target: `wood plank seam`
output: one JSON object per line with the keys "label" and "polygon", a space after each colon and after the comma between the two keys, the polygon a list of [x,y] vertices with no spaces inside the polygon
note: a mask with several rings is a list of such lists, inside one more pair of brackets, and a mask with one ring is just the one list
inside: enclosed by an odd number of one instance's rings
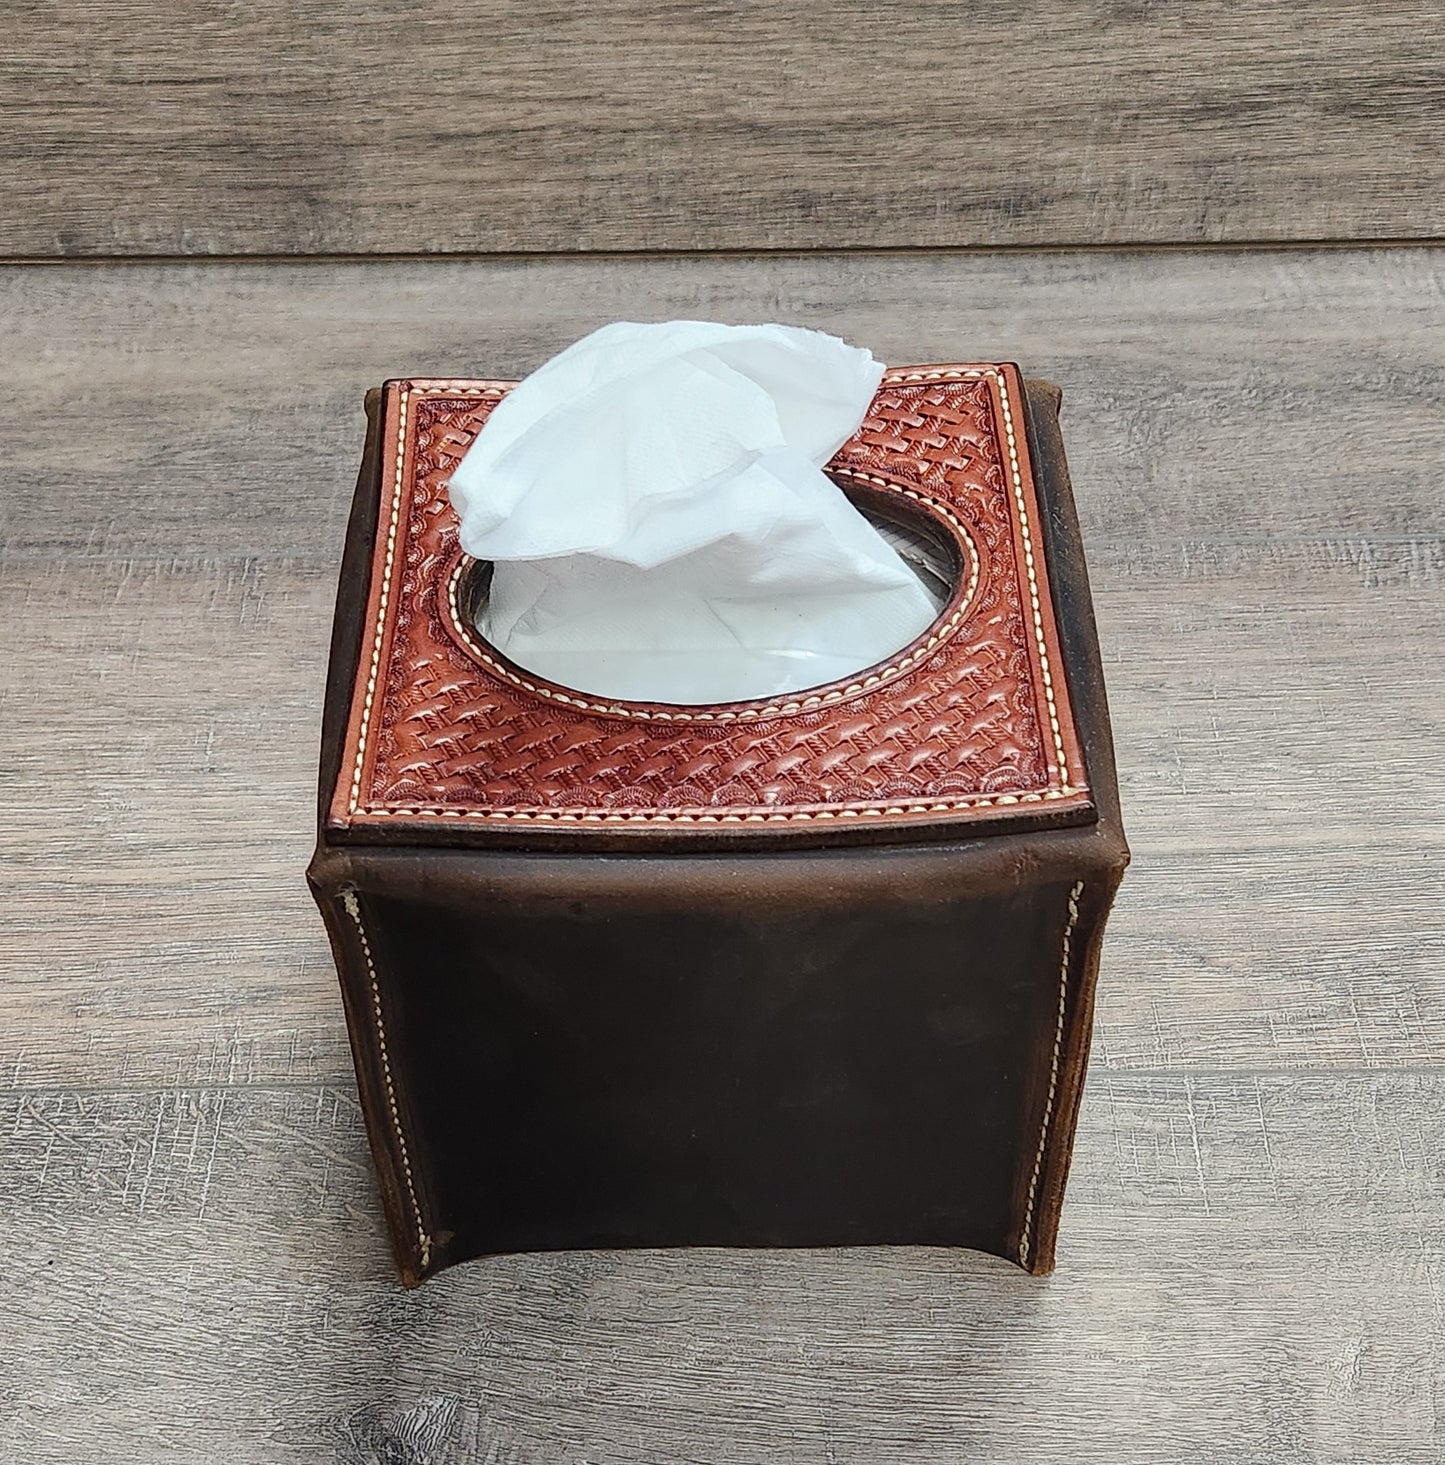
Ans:
{"label": "wood plank seam", "polygon": [[1066,1020],[1068,987],[1071,962],[1073,934],[1080,916],[1079,903],[1085,887],[1082,880],[1072,886],[1068,899],[1068,911],[1061,942],[1059,998],[1051,1061],[1050,1078],[1033,1169],[1028,1190],[1025,1218],[1019,1244],[1019,1264],[1027,1268],[1030,1254],[1037,1193],[1057,1095],[1058,1079]]}

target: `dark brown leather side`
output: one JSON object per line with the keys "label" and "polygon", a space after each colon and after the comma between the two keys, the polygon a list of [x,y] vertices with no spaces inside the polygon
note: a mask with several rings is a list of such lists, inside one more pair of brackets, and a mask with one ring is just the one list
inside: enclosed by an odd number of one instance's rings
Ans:
{"label": "dark brown leather side", "polygon": [[[392,1088],[382,1070],[382,1054],[376,1017],[379,999],[370,982],[370,965],[327,859],[323,832],[306,877],[325,922],[339,979],[365,1123],[399,1273],[408,1286],[421,1281],[419,1243],[409,1219],[396,1122],[392,1119]],[[338,774],[360,647],[361,611],[365,604],[380,491],[380,443],[382,428],[382,392],[372,389],[365,397],[366,429],[364,451],[352,503],[339,576],[323,712],[318,799],[318,828],[324,831],[326,808]]]}
{"label": "dark brown leather side", "polygon": [[323,712],[318,801],[318,823],[324,825],[326,809],[339,774],[346,725],[360,652],[362,611],[365,605],[380,492],[380,445],[382,430],[382,390],[367,391],[364,403],[366,426],[363,454],[349,516],[337,588]]}
{"label": "dark brown leather side", "polygon": [[1112,731],[1092,598],[1060,423],[1063,392],[1049,381],[1026,382],[1028,434],[1044,511],[1045,548],[1053,571],[1052,585],[1065,670],[1076,707],[1086,707],[1084,745],[1087,774],[1098,811],[1099,826],[1114,847],[1114,863],[1091,882],[1087,898],[1093,908],[1089,918],[1080,921],[1078,968],[1066,1008],[1053,1117],[1046,1136],[1038,1184],[1039,1225],[1026,1266],[1038,1275],[1053,1271],[1056,1240],[1091,1046],[1094,1003],[1106,921],[1129,858],[1122,823]]}

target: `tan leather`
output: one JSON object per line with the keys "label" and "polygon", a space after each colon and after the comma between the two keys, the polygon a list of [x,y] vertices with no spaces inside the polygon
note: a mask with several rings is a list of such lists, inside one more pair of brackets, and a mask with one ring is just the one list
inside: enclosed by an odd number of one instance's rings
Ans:
{"label": "tan leather", "polygon": [[839,485],[880,514],[923,520],[951,550],[959,576],[954,595],[932,628],[893,658],[853,679],[774,701],[691,708],[604,701],[551,684],[508,662],[479,638],[463,606],[467,571],[446,489],[448,477],[510,383],[414,380],[389,383],[385,390],[382,490],[365,629],[341,770],[328,815],[335,833],[443,829],[451,842],[533,832],[692,837],[744,834],[832,842],[972,823],[1063,822],[1092,814],[1059,647],[1023,418],[1023,387],[1013,365],[943,366],[890,369],[862,426],[828,466]]}

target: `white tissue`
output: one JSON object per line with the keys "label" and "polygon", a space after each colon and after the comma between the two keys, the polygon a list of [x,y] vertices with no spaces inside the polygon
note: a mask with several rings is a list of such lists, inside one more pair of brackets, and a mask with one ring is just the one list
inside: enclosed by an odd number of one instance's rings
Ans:
{"label": "white tissue", "polygon": [[497,405],[450,481],[464,550],[496,567],[477,629],[506,657],[548,679],[585,692],[621,699],[695,704],[769,697],[847,677],[890,656],[927,628],[939,608],[916,576],[820,468],[859,426],[885,369],[868,353],[822,333],[777,325],[744,326],[678,321],[662,324],[615,323],[589,335],[543,365]]}

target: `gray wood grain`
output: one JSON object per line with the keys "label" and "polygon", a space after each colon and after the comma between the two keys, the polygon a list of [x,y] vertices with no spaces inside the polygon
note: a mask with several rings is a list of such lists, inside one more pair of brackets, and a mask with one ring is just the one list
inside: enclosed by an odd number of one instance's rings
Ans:
{"label": "gray wood grain", "polygon": [[957,1460],[1305,1465],[1305,1461],[1437,1462],[1442,1444],[1438,1403],[1445,1265],[1445,1077],[1435,1075],[1095,1075],[1087,1096],[1057,1275],[1043,1284],[994,1259],[930,1249],[589,1254],[496,1258],[450,1272],[413,1295],[381,1282],[389,1263],[357,1109],[350,1088],[216,1088],[95,1094],[15,1093],[0,1096],[0,1273],[8,1320],[0,1339],[0,1449],[30,1465],[98,1459],[418,1465],[688,1462],[692,1465]]}
{"label": "gray wood grain", "polygon": [[[1445,1351],[1445,807],[1438,762],[1445,703],[1445,519],[1442,514],[1445,251],[1365,250],[276,265],[48,266],[0,269],[0,312],[21,348],[0,355],[0,857],[6,901],[0,924],[0,1459],[532,1465],[987,1460],[1135,1465],[1436,1461],[1445,1453],[1438,1368]],[[1055,1278],[1041,1284],[992,1259],[935,1251],[580,1254],[478,1262],[405,1295],[392,1280],[328,950],[300,878],[311,836],[315,744],[337,551],[359,443],[361,391],[387,374],[519,371],[602,319],[680,314],[788,319],[847,332],[891,359],[1010,356],[1067,387],[1065,425],[1087,539],[1135,859],[1107,940],[1097,1037]]]}
{"label": "gray wood grain", "polygon": [[[524,371],[575,333],[614,314],[770,315],[846,330],[891,359],[1012,355],[1066,383],[1066,423],[1105,649],[1135,863],[1113,923],[1100,1011],[1099,1062],[1126,1068],[1434,1062],[1444,1038],[1438,753],[1445,647],[1440,391],[1445,375],[1445,298],[1435,250],[1257,254],[831,258],[294,266],[43,267],[0,272],[0,292],[30,349],[7,358],[0,424],[10,452],[0,609],[7,626],[3,849],[20,898],[0,940],[16,994],[0,1038],[0,1078],[20,1083],[342,1081],[348,1061],[324,942],[298,877],[309,850],[315,738],[337,551],[358,449],[360,393],[387,373]],[[83,942],[55,940],[74,916],[76,858],[98,865]]]}
{"label": "gray wood grain", "polygon": [[586,331],[615,318],[779,319],[849,335],[889,362],[1010,358],[1065,385],[1064,428],[1092,542],[1317,537],[1336,555],[1419,556],[1427,573],[1445,530],[1445,496],[1439,492],[1441,387],[1445,380],[1445,255],[1435,249],[1261,252],[822,256],[806,258],[430,262],[353,265],[64,266],[0,271],[0,316],[23,347],[0,356],[0,484],[0,553],[148,559],[275,556],[334,559],[357,462],[363,392],[389,375],[521,375]]}
{"label": "gray wood grain", "polygon": [[1132,5],[1039,0],[1026,9],[889,0],[865,6],[744,0],[704,7],[646,3],[380,0],[361,13],[337,0],[244,4],[64,1],[7,5],[0,21],[0,166],[6,184],[0,250],[8,256],[855,247],[1431,237],[1442,235],[1442,72],[1437,4],[1329,0],[1243,7],[1220,0]]}

